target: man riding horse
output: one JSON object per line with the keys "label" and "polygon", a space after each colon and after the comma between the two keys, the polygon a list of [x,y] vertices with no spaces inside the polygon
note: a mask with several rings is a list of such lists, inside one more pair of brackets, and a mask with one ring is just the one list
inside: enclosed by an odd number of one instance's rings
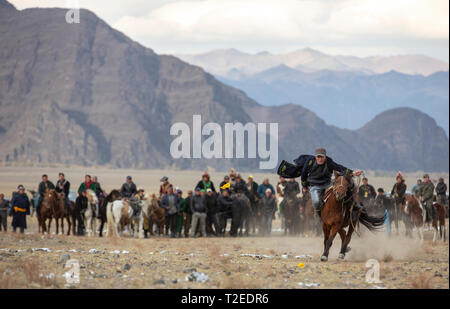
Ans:
{"label": "man riding horse", "polygon": [[[294,161],[295,165],[289,163],[283,160],[280,165],[278,170],[278,174],[286,178],[290,178],[301,177],[301,182],[303,187],[309,187],[309,189],[314,209],[319,218],[321,217],[322,197],[325,192],[331,185],[331,176],[334,171],[344,174],[358,176],[363,172],[359,170],[354,171],[334,162],[331,157],[327,157],[325,148],[320,148],[315,150],[315,156],[309,155],[302,155]],[[353,197],[356,201],[354,208],[353,214],[356,215],[362,206],[355,191],[356,188],[353,186],[352,191]]]}

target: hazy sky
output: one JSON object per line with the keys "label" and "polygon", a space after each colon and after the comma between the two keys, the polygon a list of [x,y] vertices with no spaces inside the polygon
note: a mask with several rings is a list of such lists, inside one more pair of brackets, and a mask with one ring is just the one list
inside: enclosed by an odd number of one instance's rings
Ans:
{"label": "hazy sky", "polygon": [[19,9],[34,7],[74,7],[78,6],[91,10],[111,25],[135,40],[159,53],[169,53],[174,54],[203,52],[220,48],[234,48],[248,52],[268,51],[275,53],[286,52],[305,47],[315,48],[327,53],[359,56],[409,54],[424,54],[449,62],[449,0],[443,0],[125,0],[9,0]]}

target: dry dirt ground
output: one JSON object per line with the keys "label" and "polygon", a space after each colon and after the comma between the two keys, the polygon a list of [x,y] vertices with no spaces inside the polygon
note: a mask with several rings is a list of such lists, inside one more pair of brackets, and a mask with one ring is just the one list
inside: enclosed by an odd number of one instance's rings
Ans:
{"label": "dry dirt ground", "polygon": [[[424,243],[401,237],[386,238],[383,233],[374,234],[364,230],[361,237],[355,236],[351,243],[352,250],[348,253],[344,261],[337,259],[341,239],[335,239],[328,262],[319,262],[322,249],[322,239],[315,237],[283,237],[276,228],[273,236],[268,238],[261,237],[173,239],[162,237],[155,237],[148,239],[136,239],[125,236],[121,238],[84,237],[56,235],[40,235],[36,233],[35,218],[31,218],[30,229],[23,235],[8,232],[0,235],[0,288],[265,288],[407,288],[426,288],[449,289],[449,243],[431,244],[432,233],[427,231]],[[77,260],[80,270],[80,283],[67,283],[64,273],[76,268],[66,265],[68,259]],[[368,259],[376,259],[379,264],[379,283],[366,283],[367,271],[376,269],[366,266]],[[205,283],[188,278],[196,271],[209,277]]]}
{"label": "dry dirt ground", "polygon": [[[350,245],[352,249],[343,261],[337,259],[340,246],[339,236],[335,239],[328,262],[319,262],[324,240],[316,237],[286,237],[281,235],[279,220],[274,221],[273,237],[265,237],[172,239],[163,237],[154,237],[149,239],[115,238],[83,237],[56,235],[41,235],[37,233],[36,219],[27,217],[29,228],[24,235],[0,232],[0,288],[301,288],[426,288],[449,289],[449,242],[431,245],[432,232],[426,232],[424,243],[401,237],[387,238],[382,231],[374,235],[365,230],[360,238],[355,234]],[[54,167],[50,168],[32,167],[0,167],[0,191],[7,195],[21,183],[34,190],[42,173],[47,173],[52,181],[56,181],[58,171],[64,171],[76,190],[85,173],[99,176],[101,183],[107,191],[120,186],[126,175],[131,174],[138,186],[143,186],[147,191],[156,192],[159,185],[159,178],[164,175],[169,176],[171,182],[185,190],[192,188],[200,177],[202,171],[120,170],[97,168]],[[391,188],[396,174],[379,176],[368,173],[370,182],[376,187]],[[63,274],[77,268],[68,266],[67,260],[79,262],[80,274],[79,283],[68,283]],[[375,270],[376,266],[365,267],[369,259],[378,260],[380,283],[366,283],[367,271]],[[255,180],[260,183],[263,177],[269,177],[272,184],[277,182],[276,174],[255,174]],[[409,189],[421,173],[405,175]],[[192,272],[203,273],[208,277],[206,283],[192,278]],[[212,179],[216,184],[221,181],[224,173],[212,173]],[[441,175],[435,174],[431,178],[436,178]],[[52,233],[56,229],[53,222]],[[444,176],[448,181],[448,173]]]}

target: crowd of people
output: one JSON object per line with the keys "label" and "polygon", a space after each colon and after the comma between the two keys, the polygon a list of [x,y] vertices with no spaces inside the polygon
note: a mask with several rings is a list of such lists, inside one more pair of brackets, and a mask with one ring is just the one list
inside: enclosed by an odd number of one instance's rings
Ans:
{"label": "crowd of people", "polygon": [[[316,150],[315,156],[301,156],[301,163],[293,170],[281,175],[275,189],[267,177],[259,184],[248,174],[247,181],[233,169],[223,179],[217,188],[211,180],[209,173],[205,171],[194,188],[184,193],[180,188],[172,184],[166,176],[160,179],[161,184],[159,190],[158,203],[164,209],[165,223],[165,235],[172,237],[217,236],[225,236],[229,219],[231,223],[229,236],[256,234],[266,236],[271,234],[273,220],[277,211],[282,214],[283,202],[286,197],[298,198],[298,206],[304,208],[309,199],[320,218],[321,197],[325,189],[330,185],[331,171],[348,172],[359,176],[361,171],[354,172],[332,161],[326,154],[325,148]],[[13,216],[11,224],[14,232],[18,228],[22,234],[27,227],[26,216],[39,212],[46,192],[52,189],[61,194],[69,211],[70,203],[69,196],[71,185],[63,173],[59,173],[56,185],[48,179],[48,175],[44,174],[35,194],[36,202],[30,201],[24,187],[19,185],[10,202],[0,193],[0,229],[7,230],[7,215]],[[427,223],[434,215],[433,198],[436,192],[437,200],[445,206],[447,202],[447,187],[442,177],[435,187],[428,174],[424,174],[423,179],[418,179],[411,191],[420,200],[427,212]],[[92,190],[101,202],[107,195],[96,176],[86,175],[84,180],[78,187],[75,207],[81,222],[83,211],[87,208],[86,190]],[[365,176],[355,196],[355,207],[368,207],[371,201],[384,203],[386,195],[382,187],[377,192]],[[122,198],[129,200],[141,200],[146,198],[144,189],[136,186],[131,176],[127,176],[119,191]],[[407,188],[403,177],[400,172],[390,193],[396,204],[404,204]],[[294,176],[288,178],[282,176],[297,175],[298,169],[302,170],[301,186]],[[147,221],[144,225],[145,238],[152,230]],[[282,228],[285,224],[285,217],[280,215]],[[100,217],[98,205],[95,216]]]}

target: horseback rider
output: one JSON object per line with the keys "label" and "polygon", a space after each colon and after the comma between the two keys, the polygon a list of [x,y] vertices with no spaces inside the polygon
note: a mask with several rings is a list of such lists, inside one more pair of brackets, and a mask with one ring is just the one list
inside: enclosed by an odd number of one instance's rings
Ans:
{"label": "horseback rider", "polygon": [[418,177],[416,184],[415,183],[411,190],[411,194],[414,194],[416,198],[420,198],[419,197],[420,190],[423,184],[421,179],[419,178]]}
{"label": "horseback rider", "polygon": [[446,205],[446,198],[447,186],[445,183],[443,178],[441,177],[440,176],[439,180],[438,184],[437,184],[435,189],[437,197],[437,202],[441,204],[442,205]]}
{"label": "horseback rider", "polygon": [[434,189],[435,189],[434,185],[431,181],[428,174],[424,174],[423,179],[423,185],[420,190],[419,194],[420,198],[420,200],[425,209],[426,213],[426,221],[429,225],[433,219],[435,218],[436,214],[435,208],[433,206],[433,201]]}
{"label": "horseback rider", "polygon": [[368,180],[365,176],[362,180],[363,184],[359,187],[359,189],[358,193],[360,201],[365,205],[369,205],[368,204],[371,199],[375,199],[376,195],[374,187],[372,185],[368,184]]}
{"label": "horseback rider", "polygon": [[137,189],[135,184],[132,180],[132,178],[131,176],[127,176],[126,178],[126,182],[122,185],[121,190],[120,190],[122,198],[130,199],[132,197],[137,193]]}
{"label": "horseback rider", "polygon": [[288,182],[285,185],[284,192],[284,196],[287,197],[293,197],[298,196],[296,195],[300,193],[300,188],[298,182],[294,179],[296,178],[290,178]]}
{"label": "horseback rider", "polygon": [[159,198],[161,199],[166,193],[167,195],[167,189],[173,185],[169,183],[169,180],[167,176],[163,176],[160,180],[162,183],[160,186]]}
{"label": "horseback rider", "polygon": [[[327,157],[325,148],[320,148],[315,150],[315,157],[311,156],[305,157],[304,164],[302,168],[301,175],[302,187],[309,187],[313,206],[318,217],[321,218],[322,196],[327,188],[331,186],[331,176],[334,171],[345,174],[358,176],[362,174],[361,170],[354,171],[334,162],[331,157]],[[354,206],[356,211],[352,212],[355,216],[362,207],[358,200],[358,196],[353,192],[355,188],[352,188],[353,198],[357,200]]]}
{"label": "horseback rider", "polygon": [[[93,183],[90,175],[85,175],[85,181],[81,183],[78,189],[78,193],[80,196],[83,190],[94,189],[90,187]],[[95,190],[94,191],[95,193]]]}
{"label": "horseback rider", "polygon": [[48,191],[55,188],[54,184],[50,181],[49,182],[48,177],[45,173],[43,176],[42,174],[42,180],[38,187],[38,191],[39,195],[38,203],[36,211],[37,211],[38,217],[40,216],[40,208],[42,204],[42,202],[47,191]]}
{"label": "horseback rider", "polygon": [[64,195],[64,201],[68,211],[70,210],[69,191],[70,193],[70,182],[65,179],[65,177],[64,173],[60,172],[58,181],[57,181],[55,190],[59,193],[63,193]]}
{"label": "horseback rider", "polygon": [[206,193],[207,189],[211,189],[214,194],[216,191],[213,183],[210,179],[210,176],[208,172],[207,171],[204,171],[203,175],[202,173],[202,179],[197,183],[196,187],[200,188],[204,193],[205,191]]}

